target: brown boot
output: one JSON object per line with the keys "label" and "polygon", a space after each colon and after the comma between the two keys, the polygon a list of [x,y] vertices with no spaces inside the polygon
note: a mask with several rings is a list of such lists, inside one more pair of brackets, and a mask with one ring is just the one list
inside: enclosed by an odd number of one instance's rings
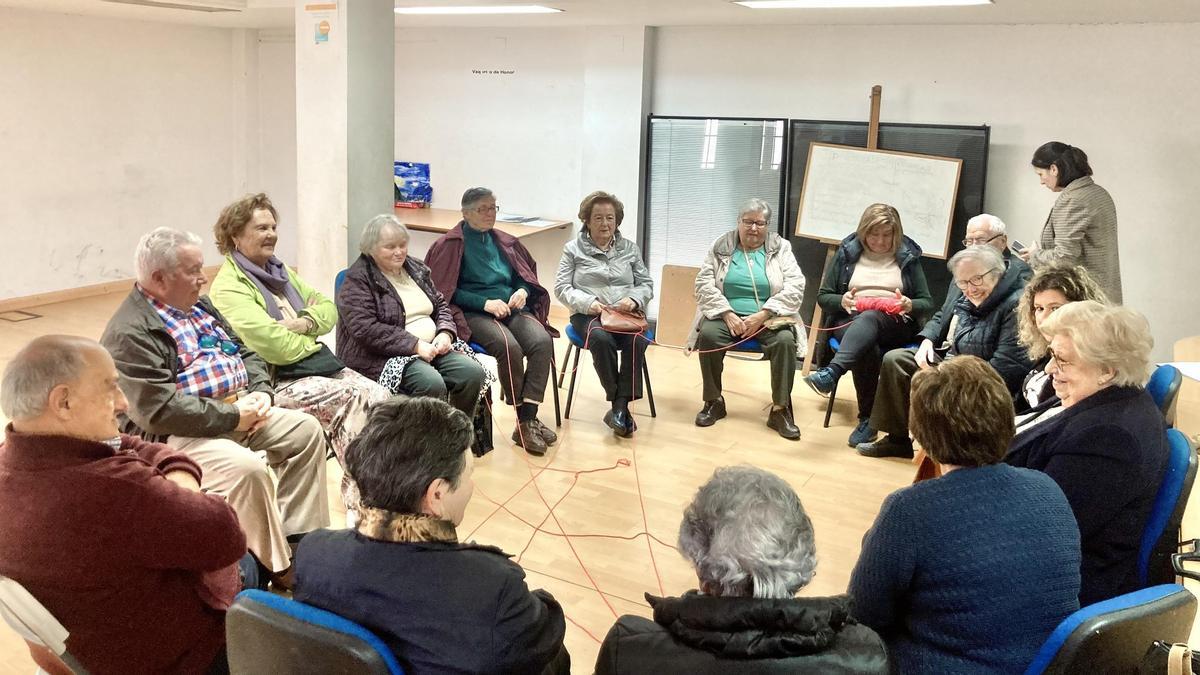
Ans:
{"label": "brown boot", "polygon": [[519,446],[523,447],[527,453],[539,457],[545,455],[547,450],[547,446],[542,436],[539,432],[536,419],[519,422],[512,435],[512,441]]}

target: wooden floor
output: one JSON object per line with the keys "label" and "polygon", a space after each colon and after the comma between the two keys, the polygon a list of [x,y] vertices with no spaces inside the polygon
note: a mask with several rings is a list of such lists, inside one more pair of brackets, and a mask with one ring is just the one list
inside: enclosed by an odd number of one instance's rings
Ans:
{"label": "wooden floor", "polygon": [[[576,673],[591,673],[598,647],[617,614],[650,614],[642,594],[678,594],[697,585],[694,573],[674,549],[682,509],[716,467],[747,463],[778,473],[796,489],[814,523],[819,564],[815,578],[802,595],[830,595],[844,592],[863,537],[885,496],[910,482],[913,471],[907,461],[861,459],[846,444],[855,411],[852,383],[845,378],[830,429],[821,426],[825,402],[798,381],[793,394],[796,422],[804,434],[801,442],[786,442],[764,426],[769,397],[767,363],[728,359],[724,387],[730,416],[707,430],[695,427],[692,420],[701,405],[698,361],[670,348],[654,347],[648,354],[658,417],[651,419],[645,399],[633,406],[639,430],[632,439],[615,439],[600,419],[607,406],[587,354],[581,359],[572,419],[563,421],[558,445],[543,459],[530,458],[507,441],[515,422],[511,410],[498,405],[495,411],[495,451],[476,462],[476,491],[459,532],[461,538],[496,545],[519,557],[531,587],[548,589],[563,604],[568,621],[566,639]],[[42,317],[15,323],[0,322],[0,369],[30,338],[47,333],[73,333],[97,338],[124,292],[33,309]],[[0,674],[34,672],[23,643],[5,626],[0,626]],[[336,495],[341,472],[333,461],[329,463],[330,495]],[[547,425],[554,420],[550,399],[540,412]],[[345,523],[339,506],[331,503],[336,527]],[[557,355],[561,362],[566,340],[557,340]],[[566,315],[554,314],[551,321],[562,327]],[[560,392],[565,407],[566,386]]]}

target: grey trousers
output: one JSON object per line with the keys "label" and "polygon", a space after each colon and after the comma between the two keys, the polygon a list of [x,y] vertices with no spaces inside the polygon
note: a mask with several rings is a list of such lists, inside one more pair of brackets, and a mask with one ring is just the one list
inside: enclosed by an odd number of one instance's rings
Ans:
{"label": "grey trousers", "polygon": [[911,379],[919,368],[915,358],[916,349],[892,349],[885,354],[880,371],[878,390],[870,419],[870,428],[895,436],[907,437]]}
{"label": "grey trousers", "polygon": [[503,319],[496,319],[489,314],[470,312],[464,314],[472,335],[471,339],[485,348],[488,354],[496,358],[500,383],[514,405],[523,401],[537,404],[543,401],[549,379],[553,354],[552,338],[543,326],[527,311],[522,310]]}
{"label": "grey trousers", "polygon": [[[770,364],[772,400],[776,406],[785,407],[789,405],[797,362],[795,334],[789,325],[776,329],[764,329],[755,336]],[[704,319],[701,324],[695,349],[702,351],[699,357],[703,383],[703,399],[708,402],[721,397],[723,365],[726,350],[720,349],[741,340],[732,336],[723,320]]]}
{"label": "grey trousers", "polygon": [[404,370],[401,385],[403,392],[412,396],[425,396],[447,399],[451,405],[467,414],[468,418],[473,418],[480,396],[481,387],[485,377],[484,369],[472,358],[463,354],[452,351],[434,358],[430,364],[420,359],[408,363]]}

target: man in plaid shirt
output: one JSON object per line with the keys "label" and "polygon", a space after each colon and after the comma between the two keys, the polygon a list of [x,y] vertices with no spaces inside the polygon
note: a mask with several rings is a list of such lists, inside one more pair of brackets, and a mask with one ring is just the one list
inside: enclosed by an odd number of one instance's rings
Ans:
{"label": "man in plaid shirt", "polygon": [[288,541],[329,524],[325,470],[326,442],[320,423],[308,414],[272,406],[274,393],[266,363],[242,345],[214,307],[199,295],[205,280],[199,238],[190,233],[160,227],[139,240],[136,256],[138,282],[109,322],[100,341],[113,357],[121,376],[120,385],[130,404],[122,419],[123,431],[170,445],[191,457],[203,468],[202,489],[224,496],[237,513],[251,552],[271,573],[278,586],[291,587],[291,547]]}

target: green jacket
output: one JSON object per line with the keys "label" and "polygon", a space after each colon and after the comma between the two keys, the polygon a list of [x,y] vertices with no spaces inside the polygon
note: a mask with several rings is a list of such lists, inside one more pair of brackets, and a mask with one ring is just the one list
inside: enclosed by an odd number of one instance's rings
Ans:
{"label": "green jacket", "polygon": [[213,303],[248,347],[268,363],[277,366],[295,363],[319,350],[320,346],[316,338],[329,332],[337,325],[338,315],[335,303],[305,283],[291,268],[287,268],[289,279],[306,305],[297,315],[311,317],[316,323],[316,331],[311,334],[299,334],[286,329],[267,313],[265,300],[257,287],[229,255],[214,279],[209,294]]}

